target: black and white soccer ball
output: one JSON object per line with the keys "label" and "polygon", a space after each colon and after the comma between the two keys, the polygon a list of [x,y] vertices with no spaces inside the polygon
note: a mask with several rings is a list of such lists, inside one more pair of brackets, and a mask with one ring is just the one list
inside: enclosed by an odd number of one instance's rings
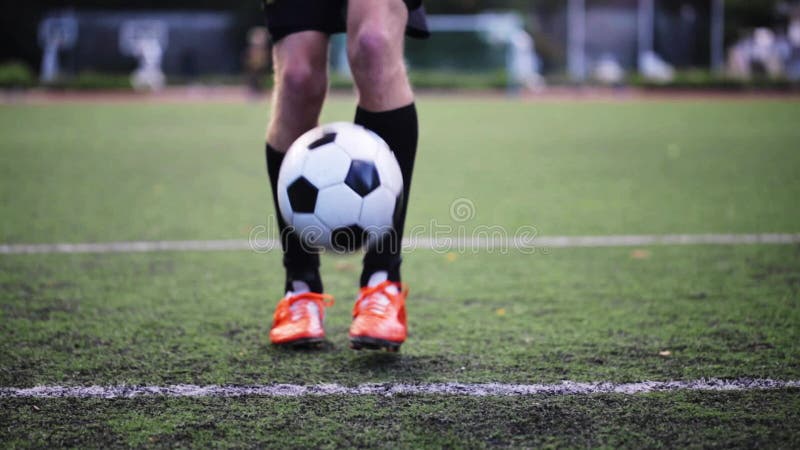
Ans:
{"label": "black and white soccer ball", "polygon": [[343,122],[324,125],[311,130],[299,137],[288,150],[279,172],[278,187],[279,208],[283,219],[309,248],[323,248],[339,252],[352,251],[381,238],[391,231],[395,212],[402,206],[403,180],[398,163],[385,141],[372,131],[358,125]]}

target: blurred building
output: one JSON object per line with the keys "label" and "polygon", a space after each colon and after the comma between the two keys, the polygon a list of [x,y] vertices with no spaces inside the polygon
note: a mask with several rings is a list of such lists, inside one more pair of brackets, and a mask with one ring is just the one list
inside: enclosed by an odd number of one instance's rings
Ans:
{"label": "blurred building", "polygon": [[127,51],[121,37],[127,24],[158,24],[164,35],[163,52],[160,56],[162,69],[166,75],[189,79],[201,74],[233,74],[239,70],[242,43],[236,41],[233,35],[234,19],[232,13],[215,11],[106,11],[83,11],[51,12],[44,17],[43,21],[54,18],[73,20],[77,30],[77,38],[72,46],[59,52],[60,68],[67,73],[95,72],[129,73],[138,65],[133,51]]}
{"label": "blurred building", "polygon": [[[649,1],[635,0],[566,0],[553,7],[535,9],[533,20],[540,33],[537,37],[543,53],[547,72],[582,72],[584,77],[590,74],[599,66],[608,66],[612,60],[621,70],[633,71],[640,67],[640,56],[650,51],[671,66],[679,68],[712,66],[712,11],[714,0]],[[574,58],[583,58],[576,62]]]}

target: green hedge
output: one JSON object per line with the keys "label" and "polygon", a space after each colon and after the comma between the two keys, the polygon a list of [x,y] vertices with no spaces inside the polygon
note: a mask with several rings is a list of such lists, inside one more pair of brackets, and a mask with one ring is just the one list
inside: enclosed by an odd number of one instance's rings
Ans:
{"label": "green hedge", "polygon": [[[410,73],[411,82],[416,88],[429,89],[504,89],[507,83],[507,78],[503,71],[483,73],[421,72],[415,71]],[[131,90],[130,77],[125,74],[114,74],[91,72],[84,72],[75,76],[65,77],[42,86],[54,89],[73,90]],[[14,65],[0,66],[0,88],[15,87],[32,87],[39,84],[24,65]],[[212,85],[243,85],[245,81],[243,76],[208,76],[192,79],[168,78],[169,85],[184,85],[190,83],[200,83]],[[330,76],[330,87],[335,90],[353,89],[353,81],[348,77],[333,73]],[[265,88],[270,89],[273,85],[272,76],[267,76],[264,80]]]}
{"label": "green hedge", "polygon": [[72,77],[65,77],[55,82],[47,84],[46,86],[54,89],[75,90],[131,90],[130,75],[122,75],[91,72],[84,72]]}
{"label": "green hedge", "polygon": [[[678,72],[673,80],[667,83],[661,83],[649,80],[637,75],[630,76],[626,81],[625,86],[656,90],[713,90],[736,91],[754,90],[777,91],[800,91],[800,83],[782,79],[763,78],[751,80],[741,80],[700,70]],[[0,63],[0,89],[21,89],[39,86],[55,89],[74,90],[132,90],[129,74],[114,74],[91,72],[84,72],[75,76],[65,77],[55,82],[40,86],[34,74],[25,64],[17,62]],[[410,79],[415,88],[422,89],[451,90],[484,90],[488,89],[501,90],[507,87],[508,78],[503,71],[476,73],[430,71],[410,71]],[[244,76],[214,75],[190,79],[183,79],[172,77],[168,78],[169,85],[184,85],[190,83],[201,83],[211,85],[242,85],[246,82]],[[353,81],[347,77],[334,73],[329,76],[331,89],[348,90],[353,88]],[[574,86],[564,75],[548,77],[549,84],[557,86]],[[263,83],[267,89],[272,88],[272,76],[266,76]]]}
{"label": "green hedge", "polygon": [[800,83],[780,78],[757,78],[746,80],[730,77],[723,74],[717,74],[706,71],[696,70],[694,71],[681,71],[676,73],[675,77],[672,81],[664,83],[648,80],[638,75],[631,76],[628,81],[629,85],[648,89],[659,90],[679,89],[684,90],[712,90],[735,91],[753,90],[784,91],[796,90],[800,89]]}
{"label": "green hedge", "polygon": [[[446,89],[463,90],[486,89],[503,89],[507,87],[508,80],[506,75],[503,71],[499,71],[482,73],[466,73],[450,72],[428,71],[411,71],[409,74],[410,81],[415,88],[426,89]],[[330,74],[330,85],[332,89],[351,89],[353,85],[352,79],[338,74]]]}
{"label": "green hedge", "polygon": [[0,65],[0,88],[7,88],[15,89],[32,87],[37,83],[34,75],[26,64],[19,62],[8,62]]}

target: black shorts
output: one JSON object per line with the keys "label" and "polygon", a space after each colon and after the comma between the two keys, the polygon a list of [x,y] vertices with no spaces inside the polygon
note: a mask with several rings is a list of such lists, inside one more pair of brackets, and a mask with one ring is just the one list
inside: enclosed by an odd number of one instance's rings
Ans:
{"label": "black shorts", "polygon": [[[312,30],[332,34],[346,31],[346,0],[263,0],[267,26],[273,42],[277,42],[282,38],[292,33]],[[409,10],[409,17],[406,29],[406,35],[417,38],[427,38],[430,34],[428,30],[422,0],[404,0]]]}

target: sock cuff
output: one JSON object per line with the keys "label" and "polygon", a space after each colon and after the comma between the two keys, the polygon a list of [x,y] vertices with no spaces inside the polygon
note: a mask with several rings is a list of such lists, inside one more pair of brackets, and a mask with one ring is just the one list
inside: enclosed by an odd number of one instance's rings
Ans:
{"label": "sock cuff", "polygon": [[265,148],[265,152],[268,162],[271,160],[275,161],[282,160],[286,153],[279,151],[269,143],[266,143]]}
{"label": "sock cuff", "polygon": [[[378,134],[389,146],[392,152],[413,155],[416,150],[418,135],[418,121],[415,103],[392,110],[377,112],[368,111],[359,106],[356,111],[354,122]],[[402,169],[403,163],[399,160]]]}
{"label": "sock cuff", "polygon": [[282,162],[285,156],[285,153],[280,152],[268,143],[267,143],[265,147],[265,152],[267,169],[270,177],[275,177],[275,181],[277,182],[277,176],[279,172]]}
{"label": "sock cuff", "polygon": [[371,120],[389,118],[394,121],[396,117],[410,115],[411,114],[416,115],[416,106],[414,101],[409,104],[400,108],[384,111],[370,111],[359,106],[357,106],[356,111],[355,123],[359,123],[364,119]]}

